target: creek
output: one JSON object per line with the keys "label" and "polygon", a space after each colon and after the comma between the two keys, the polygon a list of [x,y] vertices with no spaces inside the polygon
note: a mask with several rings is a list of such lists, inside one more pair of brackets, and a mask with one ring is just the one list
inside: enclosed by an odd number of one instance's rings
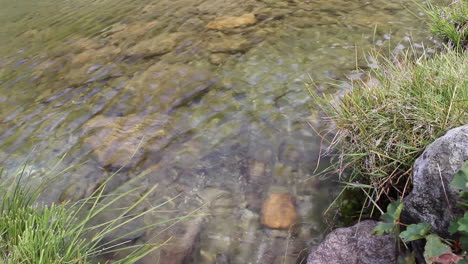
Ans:
{"label": "creek", "polygon": [[[368,53],[372,49],[388,52],[404,52],[410,48],[422,48],[427,36],[423,34],[422,17],[413,1],[359,0],[288,0],[157,0],[88,0],[60,1],[0,0],[0,163],[7,175],[18,169],[28,159],[26,169],[34,183],[43,180],[41,176],[59,162],[57,172],[72,165],[40,198],[46,202],[74,200],[88,196],[100,183],[113,176],[107,187],[109,191],[124,191],[141,186],[141,193],[158,183],[158,188],[137,211],[166,202],[157,213],[149,214],[116,232],[115,237],[145,226],[192,213],[197,214],[176,223],[158,225],[155,230],[135,232],[129,238],[138,243],[149,241],[161,242],[172,236],[170,244],[143,259],[143,263],[214,263],[303,263],[308,251],[322,239],[327,226],[322,214],[334,198],[338,184],[330,178],[315,177],[315,172],[327,167],[327,160],[318,158],[326,145],[313,130],[321,127],[320,114],[310,96],[308,86],[322,93],[338,93],[349,89],[349,82],[363,77],[362,72],[375,66]],[[262,205],[270,194],[287,193],[297,212],[296,224],[288,229],[272,229],[261,223]],[[137,194],[120,201],[118,206],[127,206],[139,198]],[[102,216],[102,221],[116,215],[111,211]],[[280,211],[275,217],[287,217]],[[158,231],[168,228],[161,236]]]}

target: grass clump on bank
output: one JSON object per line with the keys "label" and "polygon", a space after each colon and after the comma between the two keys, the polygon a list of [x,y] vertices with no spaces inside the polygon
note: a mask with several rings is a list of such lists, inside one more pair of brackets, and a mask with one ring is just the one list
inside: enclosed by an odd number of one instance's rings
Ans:
{"label": "grass clump on bank", "polygon": [[468,1],[464,0],[459,0],[454,2],[448,7],[436,7],[429,4],[427,8],[425,7],[422,8],[429,18],[431,22],[429,25],[431,33],[438,37],[443,41],[451,48],[459,52],[466,51],[468,48]]}
{"label": "grass clump on bank", "polygon": [[[121,259],[115,260],[111,263],[134,263],[162,245],[148,243],[143,245],[134,245],[131,240],[121,237],[109,240],[109,235],[128,223],[153,211],[162,205],[151,208],[139,213],[132,213],[134,208],[140,204],[147,196],[155,190],[156,186],[141,195],[139,199],[128,208],[120,208],[121,212],[119,216],[104,223],[90,224],[95,217],[106,210],[110,209],[119,200],[134,193],[139,187],[126,192],[103,195],[105,184],[101,185],[90,197],[71,203],[44,205],[39,205],[36,201],[39,195],[47,187],[48,181],[36,188],[29,188],[24,183],[24,170],[11,179],[1,182],[0,189],[2,195],[0,203],[0,263],[53,264],[71,263],[72,264],[97,263],[102,255],[124,250],[129,253]],[[152,224],[134,231],[140,231],[152,227]]]}
{"label": "grass clump on bank", "polygon": [[436,55],[429,59],[422,57],[414,61],[407,56],[399,59],[398,63],[382,58],[380,68],[374,72],[377,81],[355,83],[353,90],[342,97],[337,104],[327,104],[334,99],[330,97],[316,98],[321,103],[329,121],[333,122],[335,135],[332,146],[340,152],[339,170],[343,171],[349,168],[351,174],[346,181],[370,186],[373,193],[369,195],[376,201],[384,197],[403,196],[408,187],[413,163],[426,146],[450,129],[467,123],[468,95],[468,55],[449,51]]}
{"label": "grass clump on bank", "polygon": [[[363,208],[369,205],[382,205],[389,201],[406,195],[411,185],[412,166],[415,160],[429,144],[452,128],[468,124],[468,54],[456,48],[452,49],[448,44],[448,49],[430,58],[426,55],[416,56],[410,51],[391,60],[382,56],[378,57],[379,67],[371,73],[370,81],[353,82],[353,89],[342,97],[330,96],[319,97],[315,92],[310,92],[326,114],[326,120],[332,124],[329,133],[334,135],[330,148],[338,152],[338,157],[333,168],[340,172],[348,171],[347,176],[343,180],[348,188],[363,189],[365,201],[360,201]],[[459,41],[445,40],[453,47],[466,44],[466,29],[459,34]],[[442,36],[445,29],[434,26],[438,21],[433,21],[433,30],[440,31]],[[342,197],[341,202],[353,203]],[[453,23],[454,28],[459,24]],[[464,23],[466,27],[466,13]],[[373,215],[371,210],[368,214]]]}

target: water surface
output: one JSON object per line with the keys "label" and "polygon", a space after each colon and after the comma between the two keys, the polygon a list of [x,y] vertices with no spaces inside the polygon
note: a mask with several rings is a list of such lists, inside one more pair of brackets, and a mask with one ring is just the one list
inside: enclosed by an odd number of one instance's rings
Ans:
{"label": "water surface", "polygon": [[[322,213],[332,200],[336,182],[314,177],[314,171],[327,165],[325,159],[318,165],[321,141],[310,126],[320,128],[319,114],[307,91],[306,84],[313,84],[319,92],[332,93],[348,88],[349,77],[360,78],[359,72],[374,66],[366,57],[371,48],[403,52],[414,42],[418,48],[425,35],[413,1],[354,1],[336,0],[329,1],[269,0],[260,1],[204,0],[138,0],[18,1],[0,0],[0,142],[0,162],[7,172],[15,171],[30,154],[28,170],[40,182],[40,172],[47,171],[66,154],[59,168],[77,165],[51,186],[42,199],[49,202],[79,199],[87,195],[120,168],[107,189],[124,191],[136,186],[144,186],[141,193],[158,183],[158,189],[139,210],[176,198],[162,207],[162,212],[149,215],[122,229],[121,233],[200,209],[202,215],[186,219],[159,235],[158,230],[134,233],[130,238],[139,243],[153,239],[160,241],[172,236],[171,244],[144,259],[142,263],[241,263],[301,263],[311,247],[317,245],[326,229]],[[289,230],[270,229],[260,224],[261,203],[272,193],[288,193],[294,198],[300,221]],[[213,29],[206,25],[224,16],[250,16],[255,20],[233,28]],[[131,196],[119,205],[124,206],[139,198]],[[105,217],[114,217],[110,211]]]}

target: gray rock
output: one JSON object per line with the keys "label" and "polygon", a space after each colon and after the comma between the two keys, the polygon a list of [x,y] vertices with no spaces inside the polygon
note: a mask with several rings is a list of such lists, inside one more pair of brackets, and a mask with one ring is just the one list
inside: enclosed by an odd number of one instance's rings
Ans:
{"label": "gray rock", "polygon": [[365,220],[353,226],[345,228],[339,228],[331,232],[315,251],[310,254],[308,258],[307,264],[392,264],[397,264],[395,240],[393,235],[376,236],[371,234],[372,231],[379,222],[371,220]]}
{"label": "gray rock", "polygon": [[410,223],[429,222],[432,226],[432,230],[438,234],[445,237],[449,235],[447,230],[449,225],[452,220],[463,213],[461,209],[456,207],[456,204],[460,199],[458,191],[452,188],[450,184],[454,175],[461,167],[464,161],[468,161],[468,124],[451,130],[428,146],[423,153],[416,161],[414,165],[413,184],[413,189],[409,196],[405,199],[405,204],[402,217],[403,221]]}

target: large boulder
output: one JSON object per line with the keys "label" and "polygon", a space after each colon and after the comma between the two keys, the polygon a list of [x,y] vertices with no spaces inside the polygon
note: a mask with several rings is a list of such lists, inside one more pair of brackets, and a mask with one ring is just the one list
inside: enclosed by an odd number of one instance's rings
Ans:
{"label": "large boulder", "polygon": [[457,201],[460,201],[459,192],[451,187],[450,183],[454,175],[461,167],[463,163],[468,160],[468,124],[451,130],[428,146],[423,153],[416,161],[414,165],[413,184],[413,189],[409,196],[405,199],[405,205],[402,216],[404,221],[411,223],[428,222],[432,227],[432,231],[442,236],[448,236],[448,227],[451,221],[457,217],[463,214],[462,210],[456,207]]}
{"label": "large boulder", "polygon": [[394,236],[390,234],[379,236],[370,234],[379,222],[371,220],[365,220],[353,226],[345,228],[339,228],[331,232],[315,251],[310,254],[308,258],[307,264],[342,264],[346,263],[353,264],[397,264],[396,245]]}

